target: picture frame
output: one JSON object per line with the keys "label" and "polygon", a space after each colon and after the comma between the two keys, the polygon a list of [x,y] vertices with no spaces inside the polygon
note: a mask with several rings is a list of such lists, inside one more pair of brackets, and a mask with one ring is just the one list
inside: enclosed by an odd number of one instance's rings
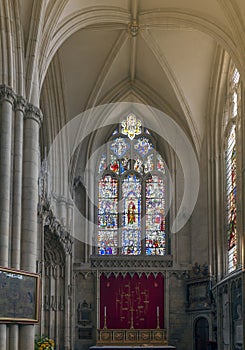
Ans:
{"label": "picture frame", "polygon": [[39,322],[40,310],[40,275],[19,270],[2,267],[0,267],[0,323],[24,323],[33,324]]}

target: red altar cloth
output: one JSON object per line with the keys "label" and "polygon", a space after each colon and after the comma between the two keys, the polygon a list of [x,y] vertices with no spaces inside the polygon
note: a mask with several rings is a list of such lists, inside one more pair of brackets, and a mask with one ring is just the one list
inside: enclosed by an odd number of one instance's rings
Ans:
{"label": "red altar cloth", "polygon": [[157,327],[157,314],[159,314],[159,324],[160,328],[164,328],[164,282],[163,277],[160,273],[155,277],[152,273],[148,277],[143,273],[140,278],[136,272],[132,277],[128,273],[124,278],[121,274],[116,277],[112,273],[108,278],[103,274],[100,279],[100,328],[104,328],[104,317],[106,313],[107,328],[120,329],[127,329],[132,327],[136,329],[153,329]]}

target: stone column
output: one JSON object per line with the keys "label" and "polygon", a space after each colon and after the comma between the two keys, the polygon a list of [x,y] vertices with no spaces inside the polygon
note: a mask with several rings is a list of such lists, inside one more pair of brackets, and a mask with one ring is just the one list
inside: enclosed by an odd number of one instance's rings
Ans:
{"label": "stone column", "polygon": [[0,109],[0,155],[0,224],[0,231],[1,235],[0,246],[0,265],[5,267],[9,266],[9,237],[10,215],[10,204],[11,182],[11,155],[12,133],[12,113],[13,109],[14,95],[13,90],[5,86],[0,86]]}
{"label": "stone column", "polygon": [[[18,269],[20,269],[21,228],[22,188],[22,173],[23,151],[23,119],[26,102],[24,98],[20,97],[17,97],[15,107],[15,115],[14,138],[14,147],[13,170],[13,184],[12,219],[12,234],[11,257],[11,267]],[[14,350],[18,348],[19,333],[19,329],[18,325],[10,325],[9,330],[9,349]]]}
{"label": "stone column", "polygon": [[[13,103],[15,98],[13,90],[3,84],[0,88],[0,235],[1,233],[0,242],[0,265],[7,267],[9,266],[9,237],[10,215],[10,207],[11,185],[11,155],[12,133],[12,123]],[[0,350],[6,350],[6,325],[2,324],[0,326]]]}
{"label": "stone column", "polygon": [[24,113],[26,102],[22,97],[17,97],[15,111],[15,120],[14,151],[13,174],[13,196],[12,229],[12,244],[11,265],[13,268],[20,269],[21,233],[21,224],[22,202],[22,174],[23,152],[23,121]]}
{"label": "stone column", "polygon": [[[65,275],[65,292],[64,299],[65,309],[64,330],[64,348],[65,350],[69,350],[71,348],[72,340],[71,329],[71,325],[74,326],[74,320],[75,319],[71,320],[72,310],[71,311],[72,305],[72,299],[71,301],[72,293],[72,288],[73,286],[71,285],[72,277],[71,278],[72,273],[71,256],[68,251],[66,254]],[[74,294],[74,289],[73,292]]]}
{"label": "stone column", "polygon": [[[21,269],[31,272],[36,272],[37,232],[37,216],[38,194],[39,148],[39,129],[42,117],[40,110],[29,103],[26,108],[26,112],[24,118],[24,137],[23,162],[22,203],[22,225],[21,248]],[[19,350],[33,350],[34,344],[34,325],[22,325],[20,328],[20,333]]]}

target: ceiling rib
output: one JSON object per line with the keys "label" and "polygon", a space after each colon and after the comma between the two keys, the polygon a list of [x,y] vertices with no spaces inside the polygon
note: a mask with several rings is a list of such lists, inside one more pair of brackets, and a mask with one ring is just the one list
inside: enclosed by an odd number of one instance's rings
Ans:
{"label": "ceiling rib", "polygon": [[107,78],[114,61],[118,56],[121,50],[127,41],[129,36],[127,34],[124,30],[120,35],[116,43],[113,47],[111,51],[109,53],[105,61],[102,69],[99,75],[98,76],[96,81],[85,108],[86,110],[96,105],[97,101],[102,90],[105,82]]}
{"label": "ceiling rib", "polygon": [[175,75],[165,57],[154,38],[148,30],[145,30],[141,32],[142,37],[156,58],[161,67],[163,71],[167,76],[171,85],[181,106],[190,129],[193,140],[196,147],[196,151],[200,156],[201,145],[200,136],[197,131],[193,120],[191,111],[190,107],[180,86]]}

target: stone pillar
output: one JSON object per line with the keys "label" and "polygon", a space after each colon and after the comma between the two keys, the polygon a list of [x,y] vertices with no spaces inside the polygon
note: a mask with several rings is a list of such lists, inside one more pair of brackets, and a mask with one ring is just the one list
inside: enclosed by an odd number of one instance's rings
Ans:
{"label": "stone pillar", "polygon": [[72,307],[71,303],[72,289],[71,280],[72,271],[71,273],[72,268],[71,263],[71,256],[70,254],[66,252],[65,276],[65,293],[64,297],[65,305],[65,309],[64,330],[64,348],[65,350],[69,350],[71,347],[72,340],[71,329],[71,322],[74,327],[73,321],[71,321],[71,317],[72,313],[71,307]]}
{"label": "stone pillar", "polygon": [[[41,121],[41,111],[37,108],[30,104],[28,104],[24,118],[24,137],[23,162],[22,203],[22,225],[21,248],[21,269],[31,272],[36,272],[37,232],[37,216],[38,194],[39,148],[39,129]],[[34,344],[34,325],[22,325],[20,328],[20,333],[19,350],[33,350]]]}
{"label": "stone pillar", "polygon": [[0,101],[1,105],[0,120],[0,185],[0,231],[1,235],[0,246],[0,265],[7,267],[9,266],[9,237],[10,215],[10,204],[11,182],[11,155],[12,133],[12,114],[14,98],[13,90],[5,86],[0,86]]}
{"label": "stone pillar", "polygon": [[[14,98],[15,98],[13,90],[3,84],[0,88],[0,232],[1,236],[0,243],[0,265],[7,267],[9,266],[9,237],[10,215],[11,175],[11,155],[12,133],[12,115]],[[6,325],[2,324],[0,326],[0,349],[5,350],[7,345],[6,329]]]}
{"label": "stone pillar", "polygon": [[[22,205],[22,173],[23,151],[23,119],[26,102],[24,98],[20,97],[17,97],[15,106],[14,141],[14,147],[13,170],[13,184],[12,219],[12,234],[11,257],[11,267],[18,269],[20,269],[21,235],[21,211]],[[18,348],[19,334],[19,329],[18,325],[10,325],[9,330],[9,349],[14,350]]]}
{"label": "stone pillar", "polygon": [[17,97],[15,111],[15,120],[14,151],[13,174],[13,196],[12,229],[12,246],[11,263],[11,267],[18,269],[20,268],[21,234],[21,224],[22,202],[22,174],[23,152],[23,122],[24,112],[26,101],[21,97]]}

